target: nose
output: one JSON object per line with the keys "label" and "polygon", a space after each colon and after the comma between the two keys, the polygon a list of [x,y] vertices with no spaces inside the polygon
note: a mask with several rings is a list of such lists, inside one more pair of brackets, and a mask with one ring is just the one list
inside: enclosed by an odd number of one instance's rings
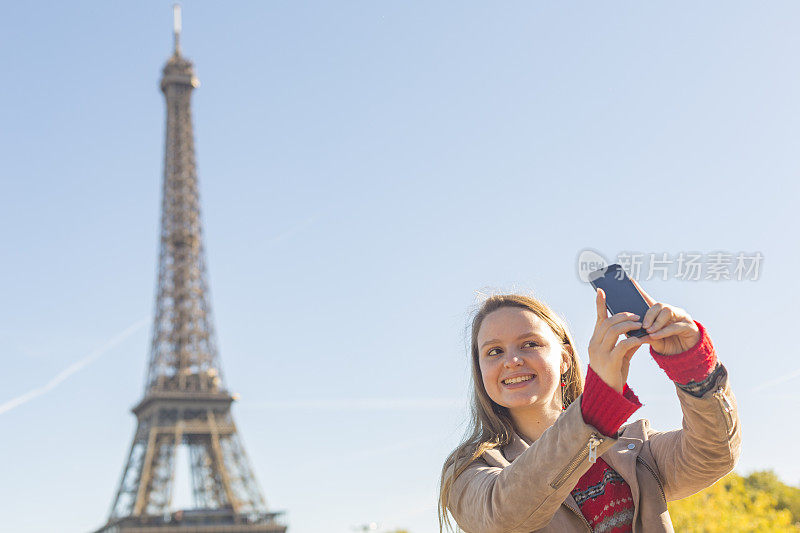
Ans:
{"label": "nose", "polygon": [[507,357],[506,357],[504,361],[504,366],[507,368],[511,368],[523,365],[522,364],[522,359],[517,355],[513,353],[509,353]]}

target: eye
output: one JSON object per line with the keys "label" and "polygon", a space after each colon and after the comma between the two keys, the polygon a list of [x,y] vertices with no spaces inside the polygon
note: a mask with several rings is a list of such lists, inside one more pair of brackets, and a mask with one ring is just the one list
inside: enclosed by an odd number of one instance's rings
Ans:
{"label": "eye", "polygon": [[536,347],[541,345],[535,341],[526,341],[523,346],[527,346],[529,345],[532,347]]}
{"label": "eye", "polygon": [[488,356],[491,357],[497,355],[498,355],[503,351],[499,349],[501,348],[493,348],[486,352],[487,357]]}

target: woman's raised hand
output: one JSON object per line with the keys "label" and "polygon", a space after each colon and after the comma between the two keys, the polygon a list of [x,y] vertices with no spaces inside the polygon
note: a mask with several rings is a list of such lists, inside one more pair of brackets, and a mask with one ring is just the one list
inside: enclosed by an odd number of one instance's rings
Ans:
{"label": "woman's raised hand", "polygon": [[608,385],[621,393],[627,380],[631,359],[636,351],[643,343],[648,341],[648,337],[629,337],[617,343],[619,336],[629,331],[639,329],[643,325],[640,317],[632,313],[624,312],[608,316],[606,305],[605,292],[598,288],[596,297],[597,315],[597,321],[588,348],[590,364],[595,373]]}
{"label": "woman's raised hand", "polygon": [[[588,347],[590,363],[594,371],[608,385],[621,393],[627,380],[631,359],[639,347],[644,343],[649,343],[653,350],[662,355],[674,355],[685,351],[695,346],[700,339],[700,332],[695,322],[686,311],[680,308],[655,301],[631,278],[649,307],[644,317],[625,312],[608,316],[604,291],[598,288],[596,297],[597,319],[594,331]],[[630,337],[618,342],[619,336],[642,327],[647,331],[649,335],[642,337]]]}
{"label": "woman's raised hand", "polygon": [[651,297],[631,278],[636,287],[643,297],[649,308],[642,321],[642,325],[649,334],[645,339],[650,345],[654,351],[662,355],[674,355],[685,351],[696,345],[701,336],[698,328],[694,321],[686,311],[680,308],[666,304],[657,302]]}

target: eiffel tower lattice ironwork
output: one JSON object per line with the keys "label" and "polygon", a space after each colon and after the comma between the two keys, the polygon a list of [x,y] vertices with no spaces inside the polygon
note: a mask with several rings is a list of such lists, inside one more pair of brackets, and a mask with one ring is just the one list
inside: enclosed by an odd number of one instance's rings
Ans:
{"label": "eiffel tower lattice ironwork", "polygon": [[[158,284],[151,352],[143,399],[132,409],[137,418],[137,427],[108,521],[97,533],[193,532],[202,533],[284,533],[287,528],[275,519],[281,513],[269,512],[243,449],[231,412],[233,397],[226,389],[215,344],[203,248],[190,102],[191,93],[198,85],[192,63],[180,54],[180,7],[175,5],[175,50],[163,69],[161,89],[166,98],[167,116]],[[182,445],[188,450],[194,508],[175,511],[171,510],[177,451]]]}

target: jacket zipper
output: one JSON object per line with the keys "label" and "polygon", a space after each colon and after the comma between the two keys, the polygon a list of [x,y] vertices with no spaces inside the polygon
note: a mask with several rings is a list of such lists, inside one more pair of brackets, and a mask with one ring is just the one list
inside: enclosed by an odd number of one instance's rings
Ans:
{"label": "jacket zipper", "polygon": [[723,417],[725,418],[727,431],[729,433],[733,425],[733,421],[732,414],[733,409],[724,393],[724,388],[720,387],[713,394],[717,399],[723,412]]}
{"label": "jacket zipper", "polygon": [[558,489],[577,468],[584,459],[588,456],[590,463],[596,463],[596,452],[597,448],[605,439],[599,438],[594,432],[590,436],[586,446],[581,449],[572,459],[568,464],[549,485],[553,488]]}
{"label": "jacket zipper", "polygon": [[661,481],[657,475],[653,470],[641,457],[637,456],[637,461],[641,462],[646,468],[653,476],[657,482],[661,491],[662,497],[666,503],[665,491],[663,485]]}
{"label": "jacket zipper", "polygon": [[564,504],[567,508],[582,520],[586,525],[589,530],[590,531],[594,531],[593,530],[590,524],[586,518],[583,514],[578,512],[574,509],[568,505]]}

